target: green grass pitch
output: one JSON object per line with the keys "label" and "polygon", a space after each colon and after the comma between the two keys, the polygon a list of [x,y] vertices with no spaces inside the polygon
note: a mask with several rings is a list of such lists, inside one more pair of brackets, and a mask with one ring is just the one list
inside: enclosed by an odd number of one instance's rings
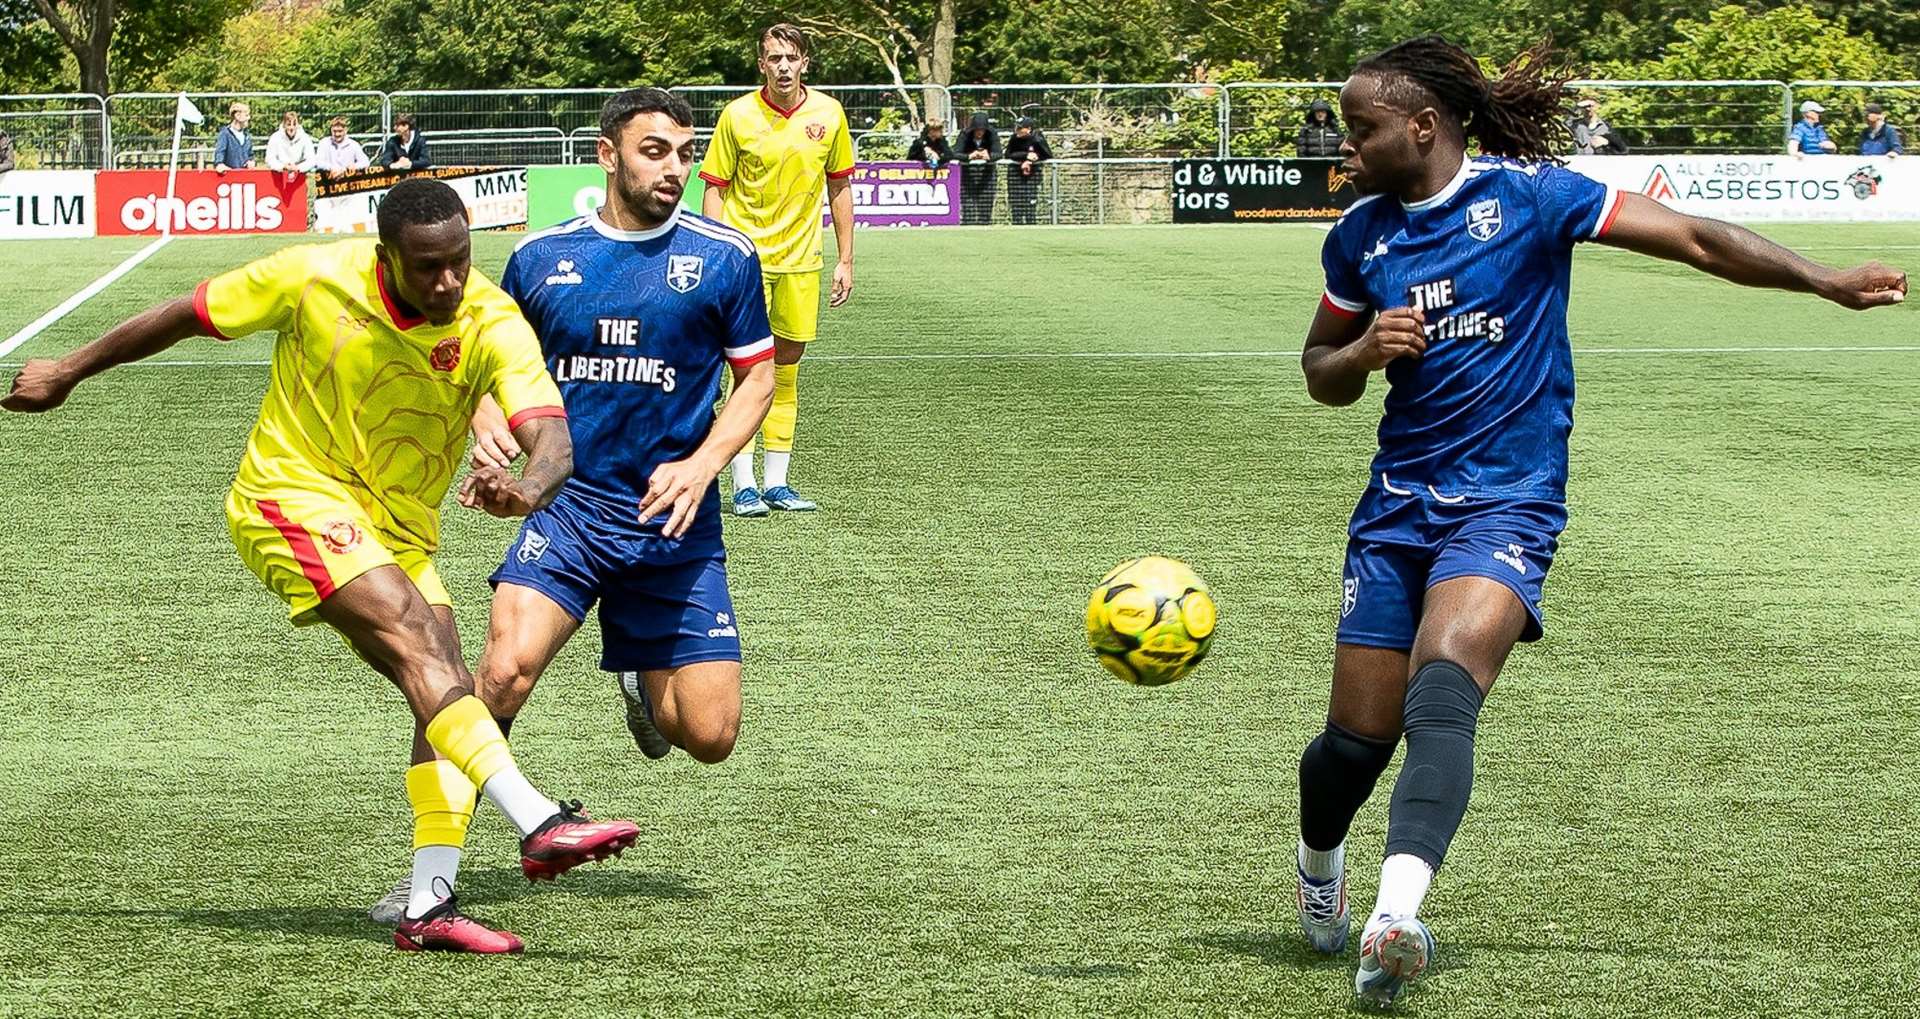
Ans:
{"label": "green grass pitch", "polygon": [[[745,728],[736,756],[720,767],[646,762],[631,744],[591,626],[562,654],[513,733],[535,783],[646,830],[626,858],[535,889],[519,880],[507,824],[483,807],[467,857],[465,903],[529,939],[521,960],[399,956],[361,913],[408,862],[403,702],[324,630],[295,631],[232,553],[220,508],[264,385],[264,340],[200,341],[93,381],[58,413],[0,418],[0,1015],[1327,1015],[1349,1008],[1352,959],[1314,958],[1294,928],[1296,756],[1325,711],[1346,515],[1366,480],[1381,392],[1339,411],[1310,403],[1294,357],[1320,289],[1317,229],[1278,227],[863,232],[855,302],[829,314],[803,377],[797,479],[823,512],[728,524],[734,587],[748,643]],[[1571,316],[1579,381],[1569,525],[1548,588],[1549,638],[1515,653],[1483,717],[1473,808],[1425,911],[1441,941],[1441,965],[1401,1010],[1421,1016],[1888,1016],[1912,1009],[1920,945],[1912,936],[1919,715],[1920,308],[1855,315],[1803,297],[1746,291],[1610,249],[1579,254]],[[1119,685],[1086,652],[1079,618],[1089,586],[1120,558],[1153,551],[1190,560],[1224,606],[1215,653],[1190,680],[1155,691]],[[67,350],[134,310],[284,242],[181,239],[5,362]],[[0,336],[10,334],[141,246],[108,240],[0,245]],[[443,564],[473,656],[487,613],[485,581],[513,530],[450,505]],[[1820,259],[1920,264],[1920,229],[1890,225],[1770,230]],[[1385,782],[1351,840],[1357,910],[1371,902],[1385,818]],[[515,238],[480,236],[477,261],[497,271]]]}

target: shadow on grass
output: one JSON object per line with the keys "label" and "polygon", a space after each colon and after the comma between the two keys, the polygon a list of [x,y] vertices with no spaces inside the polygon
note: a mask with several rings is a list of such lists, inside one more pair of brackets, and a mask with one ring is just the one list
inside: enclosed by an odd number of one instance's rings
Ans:
{"label": "shadow on grass", "polygon": [[[1732,957],[1667,946],[1645,945],[1627,947],[1558,945],[1518,942],[1441,942],[1434,971],[1468,970],[1483,966],[1510,965],[1515,957],[1564,956],[1572,959],[1584,956],[1605,956],[1623,960],[1686,963],[1730,961]],[[1308,970],[1351,971],[1357,963],[1357,930],[1347,950],[1337,955],[1326,955],[1313,950],[1297,932],[1233,931],[1196,936],[1188,941],[1233,955],[1254,958],[1266,964]]]}
{"label": "shadow on grass", "polygon": [[[232,909],[179,909],[92,907],[0,908],[0,918],[173,921],[182,925],[279,936],[288,935],[358,941],[385,941],[383,929],[368,919],[365,906],[285,905]],[[610,871],[567,878],[573,883],[540,894],[596,899],[651,898],[661,900],[709,899],[711,892],[690,884],[686,876],[664,872]],[[518,868],[500,867],[461,874],[462,906],[517,900],[529,895],[528,883]],[[528,955],[571,959],[575,953],[535,951]],[[369,907],[380,891],[370,891],[366,897]],[[554,901],[555,909],[566,909],[565,902]],[[586,961],[600,956],[579,956]]]}

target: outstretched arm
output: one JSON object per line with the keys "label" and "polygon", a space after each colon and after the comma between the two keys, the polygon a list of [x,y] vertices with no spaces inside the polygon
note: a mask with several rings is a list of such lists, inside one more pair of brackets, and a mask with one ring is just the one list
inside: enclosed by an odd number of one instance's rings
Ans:
{"label": "outstretched arm", "polygon": [[60,406],[79,382],[115,366],[145,359],[168,349],[190,336],[209,335],[195,309],[195,297],[188,295],[159,304],[119,324],[98,339],[57,359],[28,360],[13,380],[10,392],[0,403],[5,410],[40,413]]}
{"label": "outstretched arm", "polygon": [[1773,288],[1813,294],[1855,310],[1900,303],[1908,291],[1907,273],[1875,262],[1849,269],[1835,269],[1808,259],[1749,230],[1725,222],[1677,213],[1644,195],[1624,193],[1617,216],[1600,239],[1602,243],[1678,262],[1744,286]]}
{"label": "outstretched arm", "polygon": [[671,514],[661,533],[672,539],[683,535],[691,525],[702,498],[719,473],[758,431],[773,401],[773,360],[764,358],[747,367],[733,367],[734,388],[702,445],[687,459],[662,464],[652,473],[638,516],[643,523],[662,513]]}
{"label": "outstretched arm", "polygon": [[527,461],[518,480],[504,468],[495,466],[476,468],[462,484],[458,498],[461,505],[482,510],[499,517],[525,516],[549,504],[558,493],[573,470],[571,439],[567,420],[560,416],[531,417],[512,430],[512,438],[527,453]]}

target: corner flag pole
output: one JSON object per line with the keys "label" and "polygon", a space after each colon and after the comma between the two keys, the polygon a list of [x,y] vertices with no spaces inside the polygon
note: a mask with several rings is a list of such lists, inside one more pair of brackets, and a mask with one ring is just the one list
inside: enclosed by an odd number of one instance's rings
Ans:
{"label": "corner flag pole", "polygon": [[0,343],[0,357],[5,357],[44,331],[141,264],[169,242],[172,236],[172,208],[176,193],[176,179],[184,123],[200,124],[204,116],[183,92],[177,101],[173,143],[170,155],[166,199],[156,212],[160,221],[160,235],[120,264],[17,332]]}

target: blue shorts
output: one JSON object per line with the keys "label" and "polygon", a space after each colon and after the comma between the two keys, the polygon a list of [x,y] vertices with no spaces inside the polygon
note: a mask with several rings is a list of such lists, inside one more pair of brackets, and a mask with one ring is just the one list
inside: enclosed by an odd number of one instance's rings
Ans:
{"label": "blue shorts", "polygon": [[1542,589],[1567,517],[1564,502],[1548,499],[1448,499],[1421,485],[1395,485],[1390,489],[1377,477],[1354,512],[1345,562],[1337,638],[1338,642],[1396,649],[1412,648],[1427,589],[1444,581],[1466,576],[1484,577],[1504,584],[1518,596],[1530,616],[1519,640],[1533,642],[1543,635]]}
{"label": "blue shorts", "polygon": [[738,661],[742,658],[737,622],[727,583],[724,548],[716,541],[690,543],[630,533],[563,493],[554,503],[528,517],[500,568],[489,578],[492,585],[508,583],[530,588],[547,596],[579,622],[598,600],[602,635],[601,669],[611,672],[653,670],[709,661]]}

